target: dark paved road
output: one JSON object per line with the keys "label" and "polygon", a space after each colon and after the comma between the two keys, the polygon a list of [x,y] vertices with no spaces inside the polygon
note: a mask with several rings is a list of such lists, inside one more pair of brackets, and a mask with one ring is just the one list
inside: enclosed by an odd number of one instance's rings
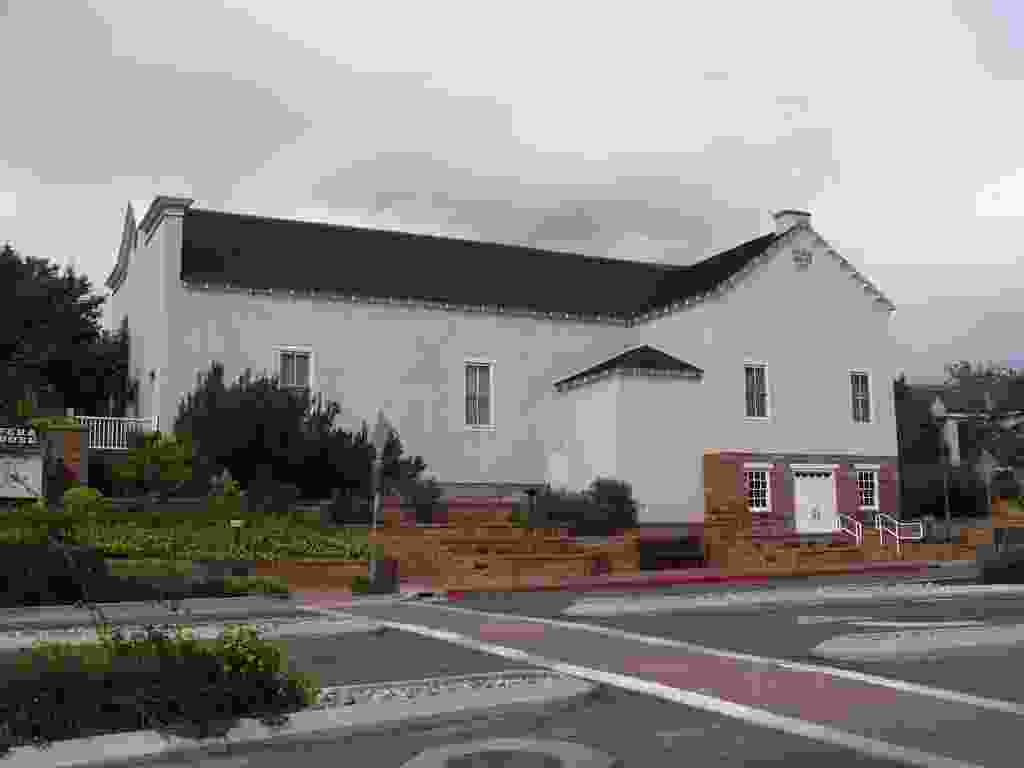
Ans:
{"label": "dark paved road", "polygon": [[[1024,725],[1024,716],[974,705],[813,672],[784,669],[776,665],[715,656],[691,650],[653,646],[638,641],[575,628],[518,621],[514,614],[484,615],[448,610],[442,605],[404,604],[352,610],[368,617],[431,627],[566,663],[631,677],[635,681],[658,683],[686,692],[696,692],[712,699],[690,698],[694,706],[704,709],[737,704],[901,746],[940,754],[992,768],[1019,765],[1019,759],[1005,749]],[[748,614],[744,625],[720,634],[744,633],[752,639],[767,636],[759,627],[757,614]],[[697,639],[681,625],[677,637]],[[698,621],[718,622],[723,617],[701,616]],[[679,708],[680,718],[688,718],[689,706]],[[661,634],[668,634],[673,626],[667,621]],[[628,629],[636,630],[636,621],[630,618]],[[760,722],[760,716],[753,713],[751,723]]]}
{"label": "dark paved road", "polygon": [[856,621],[913,622],[979,621],[995,625],[1024,624],[1024,597],[969,597],[926,601],[901,599],[881,601],[877,598],[811,606],[778,605],[614,616],[563,616],[562,611],[580,597],[555,593],[519,595],[460,601],[452,605],[505,614],[553,618],[610,627],[744,653],[828,665],[1010,701],[1024,702],[1024,647],[1000,648],[991,653],[967,656],[947,655],[924,661],[893,661],[860,663],[825,660],[811,656],[811,648],[836,635],[898,631],[900,627],[856,626]]}
{"label": "dark paved road", "polygon": [[190,763],[162,763],[167,768],[201,765],[213,768],[276,768],[283,764],[299,768],[335,768],[339,766],[372,766],[376,768],[398,768],[421,751],[432,747],[495,738],[518,737],[570,741],[599,749],[621,760],[621,768],[645,768],[786,766],[790,768],[889,768],[903,763],[868,758],[851,751],[819,743],[636,694],[607,689],[589,701],[568,711],[507,715],[499,719],[398,736],[390,733],[354,737],[351,741],[341,738],[298,745],[259,748],[254,753]]}

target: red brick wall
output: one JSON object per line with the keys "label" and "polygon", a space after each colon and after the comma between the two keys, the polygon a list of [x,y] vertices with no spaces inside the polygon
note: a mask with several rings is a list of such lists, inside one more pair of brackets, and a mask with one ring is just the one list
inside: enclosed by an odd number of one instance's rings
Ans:
{"label": "red brick wall", "polygon": [[791,479],[788,475],[786,462],[776,461],[770,475],[771,509],[773,516],[783,518],[787,528],[792,528],[794,520],[795,502]]}
{"label": "red brick wall", "polygon": [[837,512],[841,514],[849,515],[863,522],[867,522],[864,514],[859,511],[859,497],[856,477],[849,474],[853,471],[853,463],[840,463],[836,473]]}
{"label": "red brick wall", "polygon": [[878,480],[879,491],[879,511],[899,519],[900,512],[899,505],[899,490],[898,465],[894,463],[881,463]]}

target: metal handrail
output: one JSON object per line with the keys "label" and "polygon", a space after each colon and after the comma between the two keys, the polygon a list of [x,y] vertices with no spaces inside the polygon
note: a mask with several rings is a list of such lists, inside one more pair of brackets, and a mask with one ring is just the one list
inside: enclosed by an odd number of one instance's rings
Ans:
{"label": "metal handrail", "polygon": [[[891,516],[881,513],[875,514],[875,524],[879,531],[880,540],[880,544],[884,544],[884,533],[890,533],[895,537],[897,548],[897,553],[900,554],[900,544],[901,540],[920,541],[923,537],[923,521],[918,521],[902,522]],[[905,536],[900,533],[900,526],[917,526],[917,533],[911,535]],[[886,520],[893,522],[892,528],[886,526],[884,522]]]}
{"label": "metal handrail", "polygon": [[[858,546],[862,544],[863,540],[863,523],[850,515],[839,513],[836,520],[836,529],[849,534],[853,535]],[[852,529],[844,527],[843,522],[844,519],[852,522]]]}

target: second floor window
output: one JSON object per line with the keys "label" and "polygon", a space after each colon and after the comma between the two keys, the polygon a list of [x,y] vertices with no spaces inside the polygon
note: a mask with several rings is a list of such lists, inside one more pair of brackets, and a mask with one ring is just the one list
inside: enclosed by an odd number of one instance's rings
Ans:
{"label": "second floor window", "polygon": [[308,389],[310,385],[310,353],[295,351],[280,351],[280,380],[282,386],[290,388],[303,388]]}
{"label": "second floor window", "polygon": [[748,364],[745,368],[746,406],[746,417],[751,418],[767,418],[767,394],[765,366]]}
{"label": "second floor window", "polygon": [[491,365],[487,363],[467,363],[465,369],[465,390],[466,426],[492,426]]}
{"label": "second floor window", "polygon": [[852,413],[854,422],[863,423],[867,423],[871,421],[870,406],[869,380],[867,373],[859,372],[851,372]]}

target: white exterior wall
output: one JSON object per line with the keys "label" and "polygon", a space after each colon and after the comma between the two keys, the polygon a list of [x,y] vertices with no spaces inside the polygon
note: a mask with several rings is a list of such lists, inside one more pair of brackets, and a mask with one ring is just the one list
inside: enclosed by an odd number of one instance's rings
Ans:
{"label": "white exterior wall", "polygon": [[[805,271],[797,271],[788,247],[720,298],[636,328],[637,342],[651,344],[704,370],[703,407],[693,414],[691,430],[702,436],[700,450],[744,449],[771,452],[862,454],[897,456],[897,442],[892,383],[898,373],[894,345],[888,331],[889,314],[821,248],[814,247],[809,235],[798,246],[814,250],[813,264]],[[744,361],[765,363],[769,398],[768,420],[746,420]],[[854,423],[851,411],[850,371],[857,369],[869,371],[872,423]]]}
{"label": "white exterior wall", "polygon": [[[180,253],[180,219],[169,217],[163,219],[149,237],[140,230],[138,248],[129,255],[129,264],[123,282],[109,298],[109,321],[111,329],[118,330],[124,317],[128,318],[130,345],[130,372],[139,382],[137,401],[133,409],[135,415],[142,417],[159,416],[161,430],[169,430],[162,403],[163,377],[168,367],[169,354],[168,321],[169,306],[168,273],[177,261],[175,249]],[[151,381],[149,371],[155,372]]]}
{"label": "white exterior wall", "polygon": [[619,429],[619,406],[621,402],[622,382],[619,377],[612,377],[556,395],[556,408],[568,417],[560,420],[558,433],[553,435],[553,442],[548,452],[548,473],[546,480],[554,487],[576,492],[585,490],[596,477],[617,477],[620,468],[621,448]]}
{"label": "white exterior wall", "polygon": [[618,433],[620,450],[619,473],[615,478],[631,483],[634,498],[639,505],[638,521],[644,523],[701,522],[703,518],[702,452],[707,433],[694,425],[700,424],[707,390],[701,380],[628,376],[620,377],[622,396],[618,405]]}
{"label": "white exterior wall", "polygon": [[[541,483],[545,479],[560,417],[553,381],[571,372],[570,361],[593,358],[617,336],[625,343],[627,329],[613,326],[554,322],[534,319],[375,305],[185,289],[172,290],[172,363],[163,405],[172,420],[180,397],[194,388],[197,373],[207,371],[214,358],[225,364],[225,377],[232,381],[248,366],[256,376],[276,369],[275,348],[287,344],[311,349],[313,388],[341,405],[338,424],[346,429],[358,428],[365,419],[371,428],[380,407],[399,432],[408,455],[421,455],[441,482],[492,483]],[[494,430],[465,428],[465,363],[469,360],[493,361],[492,400]]]}

